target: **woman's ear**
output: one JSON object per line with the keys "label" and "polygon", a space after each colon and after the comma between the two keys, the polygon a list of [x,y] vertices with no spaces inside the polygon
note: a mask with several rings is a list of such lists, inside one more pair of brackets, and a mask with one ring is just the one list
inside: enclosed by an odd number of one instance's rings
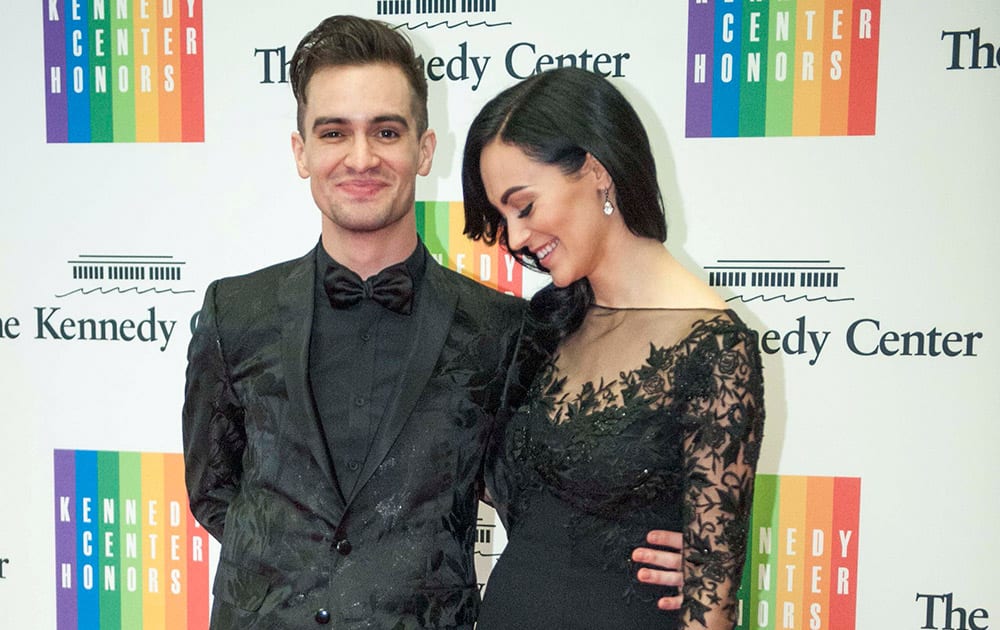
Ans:
{"label": "woman's ear", "polygon": [[593,175],[599,188],[604,189],[612,186],[612,180],[610,175],[607,170],[601,162],[591,154],[587,153],[586,159],[583,168],[583,172],[587,175]]}

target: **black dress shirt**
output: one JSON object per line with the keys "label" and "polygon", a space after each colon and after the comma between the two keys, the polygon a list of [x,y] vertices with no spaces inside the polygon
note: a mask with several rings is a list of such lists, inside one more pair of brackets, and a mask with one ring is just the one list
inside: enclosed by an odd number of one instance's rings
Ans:
{"label": "black dress shirt", "polygon": [[[396,391],[401,375],[399,371],[415,333],[416,310],[408,315],[396,313],[367,298],[349,308],[335,309],[331,306],[322,280],[327,266],[336,263],[320,244],[317,248],[314,290],[314,308],[308,365],[309,381],[341,493],[346,498],[351,495],[370,448],[376,430]],[[426,248],[420,242],[404,263],[413,280],[415,294],[419,289],[427,264]]]}

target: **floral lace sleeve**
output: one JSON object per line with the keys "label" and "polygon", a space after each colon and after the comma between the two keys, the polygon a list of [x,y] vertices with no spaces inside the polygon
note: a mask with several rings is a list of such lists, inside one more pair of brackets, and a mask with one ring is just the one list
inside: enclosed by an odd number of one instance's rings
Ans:
{"label": "floral lace sleeve", "polygon": [[674,402],[679,405],[684,433],[683,450],[684,498],[684,575],[682,619],[685,628],[730,629],[736,620],[736,598],[743,567],[754,477],[762,435],[764,415],[761,365],[754,332],[740,327],[723,332],[690,338],[689,352],[678,362],[673,377]]}

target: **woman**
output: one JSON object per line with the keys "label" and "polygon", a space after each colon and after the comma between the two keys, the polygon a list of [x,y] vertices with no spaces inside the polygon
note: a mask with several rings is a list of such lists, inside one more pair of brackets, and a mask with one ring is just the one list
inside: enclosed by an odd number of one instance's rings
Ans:
{"label": "woman", "polygon": [[[463,173],[467,235],[491,243],[498,240],[524,264],[549,272],[553,283],[534,296],[508,387],[508,409],[490,456],[488,484],[508,531],[509,544],[490,577],[478,626],[480,630],[548,628],[733,628],[743,562],[752,488],[764,417],[761,369],[755,335],[706,284],[682,267],[664,246],[666,228],[654,162],[646,132],[630,104],[607,80],[580,69],[564,68],[535,75],[494,97],[475,118],[465,145]],[[668,613],[650,604],[663,590],[636,581],[628,550],[642,543],[645,530],[665,525],[684,533],[682,608]]]}

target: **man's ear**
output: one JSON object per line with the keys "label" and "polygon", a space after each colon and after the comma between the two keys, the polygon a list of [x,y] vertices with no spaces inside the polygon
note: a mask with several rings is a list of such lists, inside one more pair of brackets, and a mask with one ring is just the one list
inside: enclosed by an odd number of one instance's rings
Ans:
{"label": "man's ear", "polygon": [[310,173],[304,152],[305,148],[304,145],[305,141],[298,131],[293,131],[291,135],[291,146],[298,173],[301,178],[306,179],[310,178]]}
{"label": "man's ear", "polygon": [[417,173],[422,176],[428,175],[431,169],[434,154],[436,147],[436,133],[431,129],[427,129],[420,138],[418,147],[419,155]]}

